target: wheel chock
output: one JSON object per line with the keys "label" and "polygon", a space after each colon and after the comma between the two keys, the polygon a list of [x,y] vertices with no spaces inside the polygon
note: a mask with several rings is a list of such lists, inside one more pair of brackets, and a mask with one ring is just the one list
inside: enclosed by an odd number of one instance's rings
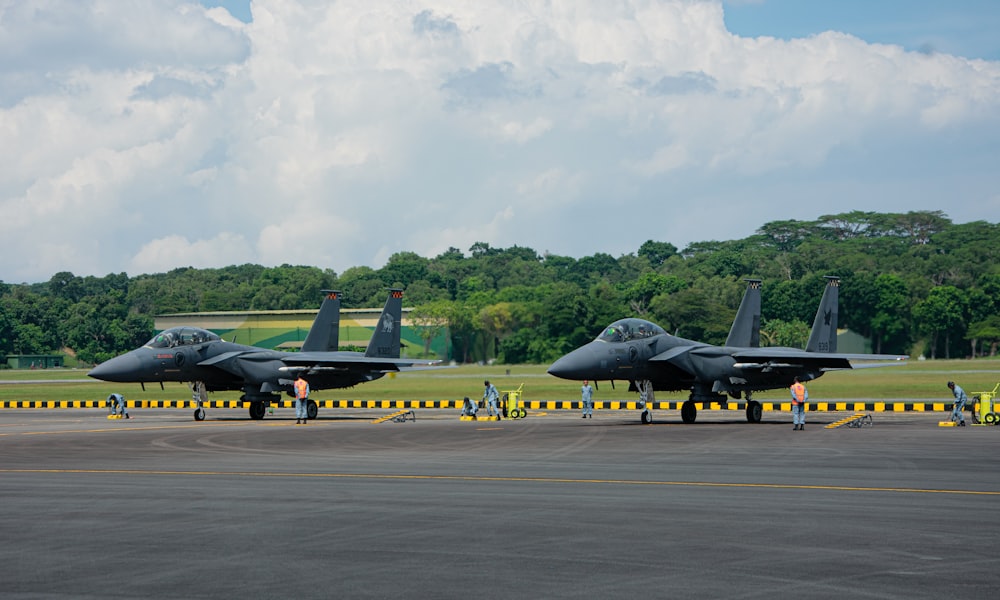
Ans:
{"label": "wheel chock", "polygon": [[957,426],[957,423],[953,421],[942,421],[937,424],[941,427],[953,427]]}
{"label": "wheel chock", "polygon": [[460,415],[460,420],[465,421],[476,421],[477,417],[473,415],[462,415],[461,417]]}

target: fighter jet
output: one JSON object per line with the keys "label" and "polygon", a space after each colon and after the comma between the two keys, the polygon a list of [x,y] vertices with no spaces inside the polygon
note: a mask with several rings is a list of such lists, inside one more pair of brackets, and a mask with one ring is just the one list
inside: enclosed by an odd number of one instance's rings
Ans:
{"label": "fighter jet", "polygon": [[[611,380],[629,381],[629,391],[639,391],[642,423],[652,422],[650,407],[656,391],[691,391],[688,399],[681,405],[682,422],[692,423],[696,420],[698,404],[727,401],[726,395],[738,400],[745,394],[747,422],[755,423],[761,421],[762,405],[751,398],[752,392],[789,387],[796,376],[803,382],[818,378],[827,371],[902,363],[906,356],[837,353],[837,325],[840,279],[826,276],[827,282],[805,350],[785,347],[759,347],[760,305],[760,280],[750,280],[725,345],[715,346],[670,335],[654,323],[638,318],[621,319],[611,324],[593,341],[558,359],[548,370],[551,375],[570,380]],[[851,361],[894,361],[870,364],[852,365]]]}
{"label": "fighter jet", "polygon": [[[378,379],[386,374],[434,364],[441,361],[400,360],[401,334],[402,290],[392,288],[365,353],[338,351],[340,293],[329,289],[300,352],[282,352],[225,341],[210,331],[195,327],[174,327],[157,334],[142,347],[100,364],[88,373],[90,377],[106,381],[124,383],[144,383],[185,382],[191,386],[196,407],[194,418],[199,421],[205,419],[204,402],[209,391],[242,390],[241,401],[249,405],[251,419],[262,420],[270,403],[280,400],[282,392],[294,397],[293,382],[299,373],[308,381],[311,390],[343,388]],[[316,418],[318,405],[310,399],[307,409],[309,419]]]}

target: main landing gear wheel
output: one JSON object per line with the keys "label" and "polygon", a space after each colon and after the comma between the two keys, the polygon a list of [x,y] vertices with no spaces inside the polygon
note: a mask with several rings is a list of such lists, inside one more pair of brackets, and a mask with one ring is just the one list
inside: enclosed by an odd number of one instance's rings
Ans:
{"label": "main landing gear wheel", "polygon": [[194,420],[199,421],[203,421],[206,415],[205,410],[200,407],[195,409],[193,416],[194,416]]}
{"label": "main landing gear wheel", "polygon": [[249,410],[249,414],[251,419],[256,420],[263,420],[266,410],[264,403],[259,401],[254,401],[250,403]]}
{"label": "main landing gear wheel", "polygon": [[644,410],[641,414],[641,424],[650,424],[652,421],[652,416],[650,411]]}
{"label": "main landing gear wheel", "polygon": [[697,408],[694,402],[689,400],[682,403],[681,412],[682,421],[687,424],[694,423],[697,417]]}
{"label": "main landing gear wheel", "polygon": [[756,401],[748,401],[746,408],[746,418],[749,423],[760,423],[762,416],[762,405]]}
{"label": "main landing gear wheel", "polygon": [[308,419],[313,420],[317,418],[318,412],[318,406],[316,402],[312,400],[308,400],[306,410]]}

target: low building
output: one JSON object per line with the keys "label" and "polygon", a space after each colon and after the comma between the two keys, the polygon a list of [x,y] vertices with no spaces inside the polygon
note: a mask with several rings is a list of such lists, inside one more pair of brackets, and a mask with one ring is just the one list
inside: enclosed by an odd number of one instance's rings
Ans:
{"label": "low building", "polygon": [[64,356],[56,354],[21,354],[19,355],[7,355],[7,367],[13,369],[42,369],[60,367],[64,367]]}

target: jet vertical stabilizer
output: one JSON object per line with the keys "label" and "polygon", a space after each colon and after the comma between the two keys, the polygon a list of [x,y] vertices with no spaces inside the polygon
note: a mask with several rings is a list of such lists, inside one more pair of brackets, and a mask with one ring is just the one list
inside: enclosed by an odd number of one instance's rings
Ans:
{"label": "jet vertical stabilizer", "polygon": [[339,325],[341,301],[341,292],[332,290],[321,290],[326,294],[318,314],[301,348],[301,352],[328,352],[337,351],[339,347]]}
{"label": "jet vertical stabilizer", "polygon": [[840,279],[834,276],[826,276],[827,284],[815,317],[810,337],[805,348],[806,352],[836,353],[837,346],[838,311]]}
{"label": "jet vertical stabilizer", "polygon": [[390,293],[364,356],[371,358],[399,358],[401,346],[401,320],[403,291],[399,289],[390,289]]}
{"label": "jet vertical stabilizer", "polygon": [[725,346],[730,347],[760,347],[761,295],[761,279],[745,279],[748,285],[726,341]]}

